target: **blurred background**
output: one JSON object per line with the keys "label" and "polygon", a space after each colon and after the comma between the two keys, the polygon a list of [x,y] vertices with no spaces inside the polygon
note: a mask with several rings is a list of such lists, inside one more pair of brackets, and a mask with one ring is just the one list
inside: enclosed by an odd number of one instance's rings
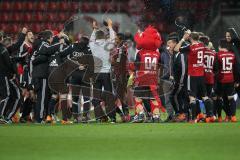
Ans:
{"label": "blurred background", "polygon": [[108,17],[113,19],[115,30],[125,34],[130,37],[139,29],[143,29],[146,24],[151,24],[155,26],[164,38],[169,33],[180,29],[174,23],[176,19],[182,24],[184,24],[189,29],[206,33],[215,44],[218,39],[224,36],[224,32],[227,27],[235,27],[239,33],[240,29],[240,0],[156,0],[0,0],[0,29],[12,37],[24,26],[29,28],[36,33],[45,29],[60,31],[64,29],[65,31],[73,34],[73,36],[78,36],[78,34],[84,34],[89,35],[91,31],[91,26],[92,20],[96,20],[101,24]]}

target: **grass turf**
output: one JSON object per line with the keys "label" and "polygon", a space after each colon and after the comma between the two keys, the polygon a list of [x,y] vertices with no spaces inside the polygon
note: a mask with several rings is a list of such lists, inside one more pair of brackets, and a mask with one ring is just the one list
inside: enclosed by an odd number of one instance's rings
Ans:
{"label": "grass turf", "polygon": [[38,160],[42,159],[51,160],[64,160],[69,159],[73,160],[77,159],[110,160],[124,160],[161,159],[174,160],[185,159],[198,160],[212,159],[223,160],[227,159],[236,160],[240,160],[240,123],[230,123],[198,124],[186,124],[94,124],[86,125],[82,124],[78,125],[27,125],[8,125],[0,126],[0,160]]}

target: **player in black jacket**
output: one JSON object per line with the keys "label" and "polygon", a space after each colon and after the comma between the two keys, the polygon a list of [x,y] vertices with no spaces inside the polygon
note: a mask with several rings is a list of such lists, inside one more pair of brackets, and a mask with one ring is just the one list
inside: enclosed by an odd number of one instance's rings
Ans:
{"label": "player in black jacket", "polygon": [[[73,93],[72,100],[73,101],[72,106],[72,111],[74,118],[74,122],[78,123],[81,119],[82,122],[87,122],[89,119],[90,121],[90,116],[89,112],[91,101],[90,102],[90,97],[85,95],[90,95],[90,90],[86,88],[90,88],[90,77],[91,79],[93,75],[92,74],[88,72],[87,74],[85,65],[79,64],[79,69],[76,70],[71,74],[70,79],[70,84],[74,86],[75,85],[82,87],[85,89],[81,88],[78,93]],[[79,42],[74,44],[76,47],[73,48],[73,51],[71,55],[72,59],[76,58],[80,58],[81,56],[88,55],[88,59],[92,64],[93,65],[94,63],[93,56],[88,44],[89,44],[89,39],[86,37],[82,37]],[[82,95],[84,99],[83,110],[82,118],[80,118],[81,111],[81,107],[79,105],[79,94],[83,94]]]}
{"label": "player in black jacket", "polygon": [[[2,100],[1,99],[0,106],[0,123],[11,123],[11,119],[15,113],[16,112],[20,97],[20,93],[19,89],[16,84],[15,80],[16,70],[16,66],[10,56],[8,49],[1,43],[0,44],[0,96]],[[3,37],[0,37],[2,43]],[[8,47],[11,48],[11,46]],[[14,50],[9,50],[12,51]]]}
{"label": "player in black jacket", "polygon": [[172,105],[175,112],[175,118],[172,120],[179,121],[184,121],[186,120],[187,108],[185,101],[187,97],[186,78],[187,80],[186,72],[187,74],[186,59],[183,53],[178,52],[174,52],[174,48],[178,42],[178,37],[176,34],[172,33],[173,34],[170,34],[168,39],[167,44],[169,51],[169,52],[173,52],[172,61],[172,67],[173,77],[170,77],[170,79],[172,79],[174,83],[173,89],[170,96],[170,100]]}
{"label": "player in black jacket", "polygon": [[51,31],[47,30],[42,32],[41,37],[42,35],[42,41],[40,46],[36,52],[34,54],[33,60],[32,62],[33,66],[33,70],[32,74],[34,83],[34,88],[37,94],[37,100],[35,110],[35,120],[37,123],[41,123],[44,118],[44,112],[48,104],[49,98],[48,78],[48,74],[49,60],[50,56],[57,52],[56,51],[60,50],[60,44],[64,43],[64,39],[60,39],[60,43],[59,43],[52,45],[51,44],[53,40],[53,34]]}

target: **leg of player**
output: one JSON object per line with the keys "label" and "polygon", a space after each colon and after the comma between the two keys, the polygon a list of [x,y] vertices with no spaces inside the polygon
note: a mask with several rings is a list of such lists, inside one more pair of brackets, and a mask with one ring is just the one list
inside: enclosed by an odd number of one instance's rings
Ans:
{"label": "leg of player", "polygon": [[237,122],[236,113],[236,102],[234,98],[234,94],[233,96],[228,96],[229,103],[231,116],[231,122]]}
{"label": "leg of player", "polygon": [[57,103],[57,94],[53,94],[51,97],[51,98],[48,105],[48,109],[47,113],[48,113],[46,120],[47,123],[55,123],[54,118],[55,107]]}
{"label": "leg of player", "polygon": [[80,121],[80,117],[81,107],[79,101],[79,95],[74,95],[72,98],[72,112],[74,120],[74,123],[79,123]]}
{"label": "leg of player", "polygon": [[12,86],[10,90],[11,93],[12,91],[12,94],[10,95],[12,95],[9,100],[12,102],[10,106],[9,107],[8,113],[7,111],[6,114],[5,118],[8,123],[12,123],[12,118],[16,113],[18,109],[19,105],[19,101],[21,97],[20,93],[20,89],[18,88],[15,80],[10,80],[10,86]]}
{"label": "leg of player", "polygon": [[189,96],[190,104],[190,108],[192,113],[190,123],[197,123],[197,109],[196,98],[192,96]]}
{"label": "leg of player", "polygon": [[230,110],[229,101],[227,97],[228,96],[223,96],[223,109],[225,113],[226,116],[224,120],[225,122],[229,122],[231,119],[231,114]]}
{"label": "leg of player", "polygon": [[135,111],[135,116],[133,122],[138,123],[139,122],[143,122],[144,120],[145,114],[144,107],[142,101],[143,103],[142,99],[138,98],[135,98],[135,107],[134,105]]}
{"label": "leg of player", "polygon": [[151,110],[153,121],[155,123],[161,122],[160,121],[160,104],[157,104],[159,103],[155,100],[150,100]]}
{"label": "leg of player", "polygon": [[204,102],[206,110],[207,118],[206,116],[206,121],[207,123],[212,122],[216,121],[215,120],[215,118],[213,114],[213,104],[212,100],[208,97],[207,96],[202,98]]}

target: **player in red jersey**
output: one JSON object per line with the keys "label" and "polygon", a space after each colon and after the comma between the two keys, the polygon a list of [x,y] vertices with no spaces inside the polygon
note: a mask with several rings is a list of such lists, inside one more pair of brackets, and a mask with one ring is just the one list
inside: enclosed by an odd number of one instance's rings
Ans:
{"label": "player in red jersey", "polygon": [[209,46],[209,37],[205,36],[201,36],[199,40],[205,45],[204,60],[204,72],[205,82],[207,94],[208,98],[209,96],[213,101],[213,112],[216,117],[218,114],[218,121],[220,122],[222,121],[221,112],[223,105],[223,103],[222,98],[218,97],[217,96],[215,93],[215,89],[217,88],[217,84],[215,78],[216,78],[215,74],[217,69],[216,62],[216,57],[217,55],[215,51],[210,47]]}
{"label": "player in red jersey", "polygon": [[34,95],[33,89],[30,84],[32,80],[30,72],[31,68],[30,59],[32,55],[32,45],[34,41],[34,36],[32,32],[30,31],[28,31],[26,35],[25,40],[21,46],[20,46],[18,54],[18,57],[23,59],[18,65],[18,69],[20,84],[21,89],[22,87],[22,92],[23,100],[22,105],[20,109],[20,111],[22,114],[20,120],[21,123],[23,123],[27,121],[34,104],[33,100],[35,96]]}
{"label": "player in red jersey", "polygon": [[234,87],[234,83],[237,76],[239,76],[239,71],[237,71],[237,66],[236,59],[235,55],[232,50],[231,44],[229,43],[225,40],[220,40],[219,45],[219,51],[217,56],[218,62],[218,80],[220,85],[219,86],[219,96],[223,97],[225,107],[227,107],[226,110],[226,114],[228,117],[232,122],[236,122],[237,121],[236,116],[236,102],[234,98],[235,91]]}
{"label": "player in red jersey", "polygon": [[154,27],[150,26],[148,26],[143,33],[137,33],[135,36],[135,40],[137,44],[137,48],[141,50],[137,53],[137,54],[135,62],[135,84],[134,95],[136,96],[135,101],[135,109],[136,115],[134,118],[134,122],[142,122],[144,119],[145,111],[142,103],[146,100],[144,104],[149,104],[150,102],[150,105],[152,116],[154,122],[158,122],[160,118],[160,110],[165,111],[162,107],[161,101],[160,101],[157,90],[158,80],[158,74],[160,59],[160,54],[158,50],[157,50],[160,46],[162,42],[161,40],[161,36],[160,35]]}
{"label": "player in red jersey", "polygon": [[[207,96],[206,91],[205,81],[204,74],[204,55],[205,49],[204,44],[199,42],[199,36],[197,32],[192,32],[189,30],[187,31],[186,31],[182,39],[176,46],[174,50],[177,52],[187,53],[188,57],[188,88],[189,94],[190,106],[192,113],[192,118],[191,122],[196,123],[197,121],[197,114],[200,113],[200,109],[197,103],[196,99],[202,99],[204,102],[206,110],[207,118],[206,117],[206,122],[210,122],[214,121],[213,112],[213,107],[211,99]],[[182,45],[186,40],[189,40],[191,44],[181,47]]]}

